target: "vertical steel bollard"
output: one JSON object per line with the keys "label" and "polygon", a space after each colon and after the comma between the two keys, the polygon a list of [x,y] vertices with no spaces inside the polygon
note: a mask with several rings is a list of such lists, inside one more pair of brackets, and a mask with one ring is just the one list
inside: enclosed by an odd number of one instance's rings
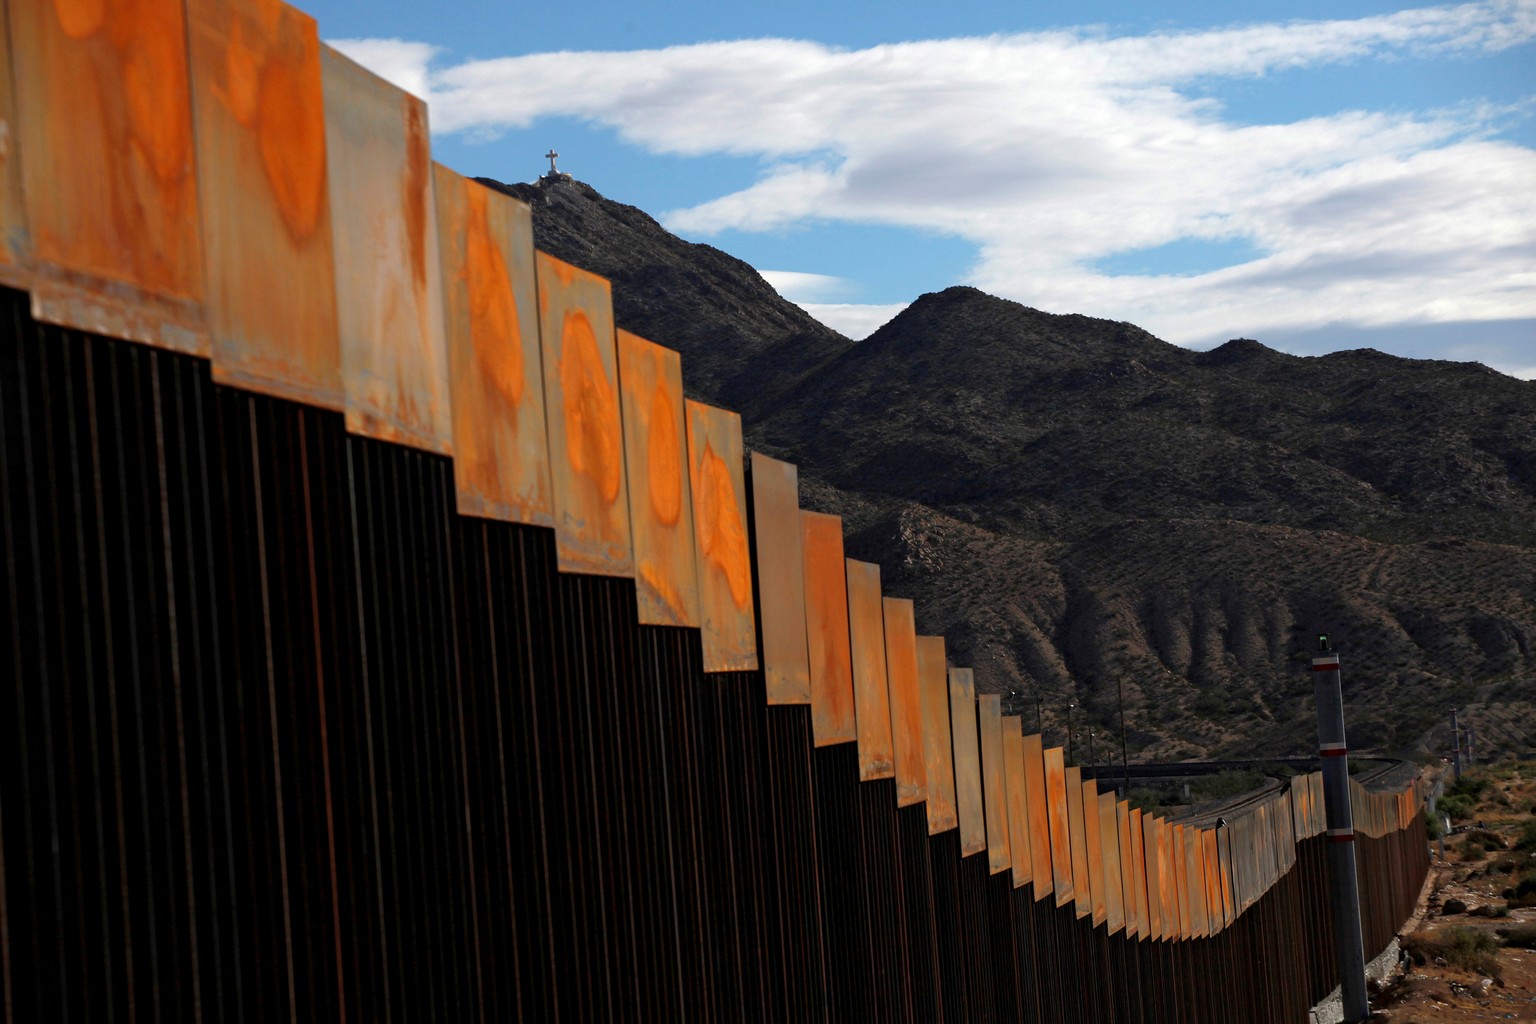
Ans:
{"label": "vertical steel bollard", "polygon": [[1326,635],[1318,636],[1318,655],[1313,658],[1312,668],[1318,720],[1319,754],[1322,764],[1330,869],[1330,891],[1336,938],[1344,1021],[1362,1022],[1369,1014],[1358,890],[1347,751],[1343,714],[1339,655],[1332,650]]}

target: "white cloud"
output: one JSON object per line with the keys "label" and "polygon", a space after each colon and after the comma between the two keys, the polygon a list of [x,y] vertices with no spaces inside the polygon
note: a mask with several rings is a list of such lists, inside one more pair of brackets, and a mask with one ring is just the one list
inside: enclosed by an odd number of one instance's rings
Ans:
{"label": "white cloud", "polygon": [[907,303],[887,304],[850,304],[799,302],[799,306],[816,319],[851,339],[861,340],[888,322],[907,307]]}
{"label": "white cloud", "polygon": [[773,270],[758,270],[759,274],[782,296],[792,302],[824,302],[848,297],[855,288],[854,283],[843,277],[805,272]]}
{"label": "white cloud", "polygon": [[429,70],[432,60],[441,52],[441,48],[430,44],[393,39],[338,39],[325,41],[332,47],[396,86],[424,100],[433,101],[429,85]]}
{"label": "white cloud", "polygon": [[[1243,125],[1224,120],[1217,96],[1222,80],[1344,62],[1474,56],[1536,41],[1536,0],[1494,0],[1351,20],[1250,25],[1220,30],[1116,38],[1086,30],[905,43],[852,51],[785,39],[714,43],[641,52],[548,54],[465,62],[430,73],[435,130],[492,133],[556,115],[588,119],[653,152],[688,155],[731,154],[759,157],[764,170],[752,186],[666,215],[668,227],[695,235],[833,221],[906,226],[970,240],[979,252],[969,283],[1038,307],[1133,321],[1172,341],[1192,343],[1335,323],[1374,324],[1536,318],[1536,151],[1496,139],[1497,122],[1508,113],[1480,106],[1413,112],[1346,111],[1277,124]],[[1184,239],[1246,240],[1262,258],[1196,276],[1111,276],[1095,268],[1104,256]],[[420,71],[432,59],[391,40],[381,52]],[[810,295],[831,318],[859,308]]]}

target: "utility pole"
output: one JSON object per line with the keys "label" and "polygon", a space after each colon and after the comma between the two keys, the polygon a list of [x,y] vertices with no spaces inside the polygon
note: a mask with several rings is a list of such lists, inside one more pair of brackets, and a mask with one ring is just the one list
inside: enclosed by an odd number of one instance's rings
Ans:
{"label": "utility pole", "polygon": [[1068,708],[1069,713],[1068,744],[1068,751],[1067,760],[1069,764],[1075,764],[1074,743],[1074,717],[1075,701],[1069,701]]}
{"label": "utility pole", "polygon": [[1122,766],[1124,786],[1120,796],[1124,799],[1128,799],[1129,793],[1129,777],[1123,690],[1123,677],[1117,675],[1117,684],[1120,724],[1120,733],[1122,752]]}
{"label": "utility pole", "polygon": [[1462,774],[1462,750],[1461,733],[1458,722],[1457,709],[1453,707],[1450,711],[1451,726],[1453,734],[1453,775],[1458,780]]}
{"label": "utility pole", "polygon": [[1311,667],[1318,718],[1319,754],[1322,764],[1330,869],[1330,889],[1335,931],[1344,1022],[1362,1022],[1369,1016],[1359,901],[1347,751],[1342,700],[1340,659],[1325,634],[1320,634]]}

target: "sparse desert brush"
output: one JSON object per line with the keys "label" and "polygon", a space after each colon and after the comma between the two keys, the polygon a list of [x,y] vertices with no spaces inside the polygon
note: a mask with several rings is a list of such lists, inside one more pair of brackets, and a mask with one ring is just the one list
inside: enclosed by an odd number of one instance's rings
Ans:
{"label": "sparse desert brush", "polygon": [[1497,929],[1498,933],[1506,946],[1531,950],[1536,949],[1536,925],[1522,924]]}
{"label": "sparse desert brush", "polygon": [[1494,978],[1499,978],[1502,970],[1496,955],[1500,944],[1492,934],[1479,929],[1462,926],[1453,926],[1433,932],[1420,931],[1404,937],[1401,944],[1416,963],[1424,964],[1440,959],[1447,965]]}

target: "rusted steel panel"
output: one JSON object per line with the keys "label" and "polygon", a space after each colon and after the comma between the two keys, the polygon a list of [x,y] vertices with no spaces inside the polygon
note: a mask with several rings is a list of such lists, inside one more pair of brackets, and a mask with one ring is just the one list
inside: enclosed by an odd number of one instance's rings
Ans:
{"label": "rusted steel panel", "polygon": [[1161,940],[1165,938],[1162,901],[1161,874],[1159,870],[1157,832],[1158,819],[1149,813],[1140,816],[1143,877],[1143,890],[1146,900],[1147,933],[1152,939]]}
{"label": "rusted steel panel", "polygon": [[1118,833],[1118,845],[1126,935],[1137,938],[1140,934],[1140,920],[1138,916],[1138,903],[1135,893],[1135,871],[1130,826],[1129,807],[1127,801],[1116,801],[1116,821]]}
{"label": "rusted steel panel", "polygon": [[29,2],[8,3],[16,105],[16,146],[22,158],[21,181],[34,265],[32,308],[37,319],[198,355],[209,352],[203,307],[203,266],[185,21],[182,0],[126,0],[122,2]]}
{"label": "rusted steel panel", "polygon": [[950,712],[957,812],[960,828],[962,857],[980,853],[985,847],[985,829],[978,744],[976,704],[972,669],[964,668],[949,669]]}
{"label": "rusted steel panel", "polygon": [[922,705],[924,754],[927,799],[926,804],[929,834],[933,835],[957,827],[955,780],[950,730],[950,695],[943,637],[918,636],[917,641],[919,687]]}
{"label": "rusted steel panel", "polygon": [[1035,900],[1040,900],[1054,892],[1054,876],[1051,846],[1049,795],[1046,781],[1043,742],[1040,734],[1031,734],[1024,737],[1024,763],[1028,810],[1030,817],[1030,840]]}
{"label": "rusted steel panel", "polygon": [[[539,301],[541,348],[559,569],[563,572],[632,577],[634,568],[616,350],[608,281],[537,251],[535,260]],[[696,421],[690,407],[685,410],[690,442],[690,492],[693,499],[696,533],[708,529],[699,511],[716,496],[730,534],[727,544],[749,607],[751,603],[749,557],[747,550],[738,419],[726,412]],[[695,427],[703,430],[698,453],[693,448]],[[718,495],[700,494],[713,486]],[[707,480],[699,472],[713,473]]]}
{"label": "rusted steel panel", "polygon": [[1187,863],[1185,852],[1184,826],[1180,824],[1173,824],[1169,844],[1169,854],[1173,869],[1173,876],[1178,906],[1178,935],[1182,940],[1193,936],[1190,894]]}
{"label": "rusted steel panel", "polygon": [[893,777],[895,773],[883,628],[883,614],[879,565],[845,558],[848,596],[854,689],[861,781]]}
{"label": "rusted steel panel", "polygon": [[[841,518],[827,514],[801,511],[803,570],[806,604],[809,675],[814,742],[817,747],[855,741],[857,737],[851,662],[845,561]],[[948,711],[947,682],[942,679],[942,642],[940,638],[940,684],[943,702],[943,746],[948,757]],[[953,828],[953,785],[951,776],[949,791],[949,827]],[[933,821],[933,806],[930,802],[930,826]]]}
{"label": "rusted steel panel", "polygon": [[1126,923],[1120,855],[1120,831],[1116,808],[1117,803],[1114,792],[1098,793],[1097,798],[1102,853],[1104,865],[1106,920],[1109,935],[1124,930]]}
{"label": "rusted steel panel", "polygon": [[331,409],[343,409],[320,47],[313,19],[289,6],[269,0],[187,0],[206,275],[206,308],[214,379],[223,383]]}
{"label": "rusted steel panel", "polygon": [[1230,926],[1235,919],[1237,912],[1232,883],[1232,828],[1228,827],[1218,829],[1218,874],[1221,894],[1223,922],[1225,926]]}
{"label": "rusted steel panel", "polygon": [[1030,850],[1027,787],[1023,764],[1024,741],[1019,717],[1004,717],[1002,730],[1005,766],[1005,782],[1007,793],[1007,811],[1013,883],[1016,888],[1032,881],[1032,859]]}
{"label": "rusted steel panel", "polygon": [[1295,823],[1295,830],[1298,835],[1304,834],[1308,812],[1307,806],[1308,788],[1304,776],[1295,776],[1291,780],[1288,788],[1291,796],[1293,816]]}
{"label": "rusted steel panel", "polygon": [[1067,802],[1067,782],[1062,748],[1048,748],[1043,751],[1044,774],[1047,802],[1048,824],[1050,835],[1053,882],[1057,906],[1063,906],[1074,899],[1074,881],[1069,818]]}
{"label": "rusted steel panel", "polygon": [[1208,934],[1205,901],[1204,878],[1202,867],[1200,831],[1193,827],[1186,827],[1183,833],[1184,846],[1182,851],[1185,869],[1185,877],[1188,897],[1191,937],[1203,937]]}
{"label": "rusted steel panel", "polygon": [[[322,47],[325,130],[334,243],[337,314],[347,428],[354,433],[444,454],[453,452],[447,346],[444,334],[438,237],[425,103],[381,79],[329,47]],[[617,442],[617,399],[609,372],[610,398]],[[596,343],[607,346],[612,367],[612,326]]]}
{"label": "rusted steel panel", "polygon": [[1003,741],[1000,711],[1000,697],[995,694],[984,694],[977,697],[978,723],[982,761],[984,809],[989,866],[991,873],[997,874],[1010,869],[1012,861],[1010,849],[1007,813],[1008,806],[1003,755]]}
{"label": "rusted steel panel", "polygon": [[761,633],[761,655],[768,704],[806,704],[810,702],[809,659],[807,641],[801,533],[799,520],[797,467],[753,451],[750,460],[755,560]]}
{"label": "rusted steel panel", "polygon": [[[622,330],[616,332],[623,432],[633,538],[638,620],[644,624],[697,627],[700,621],[696,542],[689,475],[680,356],[674,351]],[[460,417],[457,388],[455,392],[455,421]],[[798,513],[792,522],[798,539]],[[456,462],[465,458],[461,444]]]}
{"label": "rusted steel panel", "polygon": [[1172,825],[1165,819],[1160,817],[1155,820],[1155,832],[1157,843],[1157,865],[1162,933],[1164,940],[1178,940],[1181,936],[1178,902],[1177,877],[1171,852],[1172,846]]}
{"label": "rusted steel panel", "polygon": [[1208,933],[1215,934],[1224,927],[1224,901],[1221,894],[1219,858],[1216,829],[1201,830],[1200,836],[1202,841],[1202,868],[1205,880],[1205,903],[1208,921]]}
{"label": "rusted steel panel", "polygon": [[[751,570],[746,531],[746,505],[740,420],[738,414],[690,400],[685,402],[689,473],[695,530],[704,668],[706,672],[755,670],[758,664]],[[559,417],[558,406],[551,397],[552,419]],[[552,449],[555,453],[555,429],[551,426]]]}
{"label": "rusted steel panel", "polygon": [[1129,848],[1132,866],[1131,877],[1136,909],[1137,931],[1138,937],[1143,939],[1154,938],[1155,933],[1151,922],[1146,868],[1143,813],[1141,809],[1134,808],[1129,810]]}
{"label": "rusted steel panel", "polygon": [[1107,918],[1107,886],[1104,868],[1103,840],[1096,782],[1092,779],[1081,782],[1085,834],[1092,912],[1092,923],[1096,926],[1105,922]]}
{"label": "rusted steel panel", "polygon": [[1075,913],[1078,919],[1089,916],[1093,913],[1093,901],[1084,810],[1083,785],[1080,767],[1073,766],[1066,769],[1065,778]]}
{"label": "rusted steel panel", "polygon": [[9,25],[5,13],[9,6],[9,1],[0,10],[0,138],[5,141],[0,146],[0,284],[23,289],[30,286],[31,248],[27,230],[22,188],[15,95]]}
{"label": "rusted steel panel", "polygon": [[[550,469],[530,211],[528,206],[467,179],[442,166],[434,165],[450,386],[457,507],[465,515],[544,526],[554,524],[554,500]],[[687,517],[679,359],[676,354],[633,338],[634,384],[648,383],[671,404],[662,409],[668,422],[652,435],[652,443],[670,447],[674,520]],[[688,585],[693,586],[691,529],[680,540],[687,552]],[[656,417],[655,407],[634,410],[643,426]],[[647,601],[642,593],[642,617]]]}
{"label": "rusted steel panel", "polygon": [[923,801],[926,796],[926,774],[913,601],[888,597],[883,599],[884,628],[894,759],[896,774],[898,806],[906,806]]}

